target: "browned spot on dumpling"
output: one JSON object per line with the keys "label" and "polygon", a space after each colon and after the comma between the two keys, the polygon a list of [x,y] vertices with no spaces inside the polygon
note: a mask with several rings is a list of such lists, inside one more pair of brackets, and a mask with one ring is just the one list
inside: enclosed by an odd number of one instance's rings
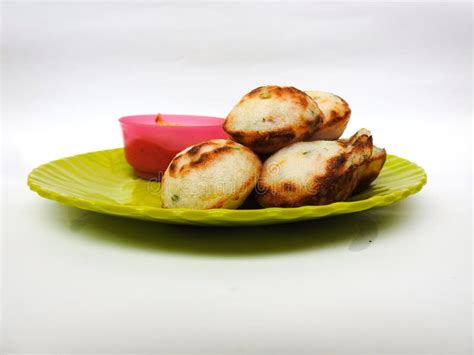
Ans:
{"label": "browned spot on dumpling", "polygon": [[[359,168],[365,164],[372,150],[372,138],[367,130],[361,130],[348,140],[337,142],[303,142],[297,143],[278,152],[265,162],[261,178],[259,182],[259,188],[262,192],[256,196],[257,201],[264,207],[296,207],[306,205],[322,205],[345,200],[352,194],[359,180]],[[278,175],[272,174],[270,170],[277,165],[279,161],[285,161],[284,165],[277,167]],[[304,154],[309,150],[314,153],[308,155]],[[303,170],[299,173],[298,167],[303,166]],[[315,169],[311,168],[314,163]]]}
{"label": "browned spot on dumpling", "polygon": [[341,168],[345,164],[347,160],[347,156],[345,155],[341,155],[333,159],[328,162],[328,166],[333,170],[337,170]]}
{"label": "browned spot on dumpling", "polygon": [[173,160],[169,166],[169,172],[172,177],[175,177],[176,171],[176,164],[174,160]]}
{"label": "browned spot on dumpling", "polygon": [[191,156],[195,155],[196,154],[200,151],[202,144],[199,144],[194,146],[185,153]]}
{"label": "browned spot on dumpling", "polygon": [[[238,148],[235,142],[228,141],[228,145],[220,146],[215,145],[211,142],[204,142],[194,146],[185,152],[175,157],[169,167],[169,172],[170,176],[174,177],[178,174],[182,176],[188,173],[193,169],[204,168],[214,160],[219,158],[224,154],[232,153],[236,149],[248,149],[244,147]],[[213,149],[203,152],[202,151],[205,146],[213,147]]]}
{"label": "browned spot on dumpling", "polygon": [[243,133],[245,132],[238,131],[230,133],[231,138],[240,143],[258,150],[264,153],[268,151],[268,150],[273,151],[277,147],[281,148],[285,146],[295,138],[296,134],[293,128],[286,128],[284,129],[274,130],[266,132],[260,132],[256,131]]}
{"label": "browned spot on dumpling", "polygon": [[307,91],[306,93],[315,100],[322,112],[323,116],[323,123],[315,131],[313,136],[309,140],[337,140],[343,133],[351,116],[351,110],[346,101],[337,95],[331,93],[320,91]]}
{"label": "browned spot on dumpling", "polygon": [[253,189],[260,175],[262,164],[258,157],[250,150],[244,146],[229,140],[216,139],[198,144],[183,151],[175,157],[163,176],[160,194],[163,208],[187,208],[198,209],[221,208],[238,208]]}
{"label": "browned spot on dumpling", "polygon": [[323,117],[315,101],[305,93],[293,87],[263,86],[255,89],[246,94],[228,115],[224,123],[223,127],[232,139],[250,148],[259,154],[272,153],[290,144],[310,137],[322,122]]}
{"label": "browned spot on dumpling", "polygon": [[358,169],[359,176],[357,185],[354,193],[360,192],[369,187],[370,184],[377,178],[381,171],[383,167],[386,160],[386,153],[385,149],[381,149],[377,147],[374,147],[372,155],[363,166]]}
{"label": "browned spot on dumpling", "polygon": [[283,189],[286,191],[291,192],[296,191],[297,187],[291,182],[287,182],[283,183]]}

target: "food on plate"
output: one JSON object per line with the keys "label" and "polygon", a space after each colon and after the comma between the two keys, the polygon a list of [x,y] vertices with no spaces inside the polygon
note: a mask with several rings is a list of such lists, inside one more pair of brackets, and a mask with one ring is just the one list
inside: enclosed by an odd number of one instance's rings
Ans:
{"label": "food on plate", "polygon": [[323,115],[315,101],[305,93],[293,87],[263,86],[255,89],[246,94],[234,107],[226,118],[223,128],[229,135],[231,139],[248,147],[258,154],[270,154],[290,144],[310,138],[323,122]]}
{"label": "food on plate", "polygon": [[125,117],[121,119],[125,144],[125,155],[137,176],[147,179],[161,179],[161,202],[163,208],[189,208],[193,209],[238,208],[255,189],[255,199],[248,200],[264,207],[297,207],[307,205],[323,205],[345,200],[355,192],[363,192],[377,177],[385,164],[386,154],[384,149],[373,146],[371,133],[363,128],[348,139],[340,139],[351,117],[351,109],[345,100],[332,93],[320,91],[302,91],[294,87],[269,85],[258,87],[243,96],[230,112],[225,120],[200,116],[166,115],[161,114]]}
{"label": "food on plate", "polygon": [[315,131],[310,140],[336,140],[342,135],[348,123],[351,114],[351,110],[347,102],[340,97],[332,93],[321,91],[305,91],[309,96],[315,100],[323,115],[323,121],[320,127]]}
{"label": "food on plate", "polygon": [[368,130],[361,129],[348,140],[300,142],[293,144],[278,151],[265,161],[257,188],[256,199],[262,207],[297,207],[307,205],[322,205],[347,199],[353,192],[359,180],[360,167],[366,163],[372,154],[372,136]]}
{"label": "food on plate", "polygon": [[177,154],[166,170],[161,181],[161,192],[162,208],[180,208],[203,209],[220,208],[235,209],[241,205],[254,188],[261,172],[262,164],[258,156],[245,146],[229,140],[219,139],[213,139],[190,147]]}
{"label": "food on plate", "polygon": [[360,192],[368,188],[371,183],[377,178],[379,174],[382,169],[386,159],[386,153],[385,149],[373,146],[372,154],[365,164],[359,168],[359,175],[358,182],[356,187],[355,192]]}

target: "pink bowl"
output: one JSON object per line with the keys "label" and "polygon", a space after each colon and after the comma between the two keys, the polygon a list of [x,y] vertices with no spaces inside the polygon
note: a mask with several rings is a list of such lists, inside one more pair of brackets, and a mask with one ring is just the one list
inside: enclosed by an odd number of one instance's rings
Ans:
{"label": "pink bowl", "polygon": [[168,126],[158,125],[155,121],[157,115],[140,115],[123,117],[119,119],[122,129],[125,148],[125,157],[127,161],[134,169],[137,176],[147,179],[159,179],[173,158],[177,153],[190,146],[214,138],[228,138],[222,127],[224,120],[220,118],[204,116],[160,114],[163,121],[177,124],[179,126]]}

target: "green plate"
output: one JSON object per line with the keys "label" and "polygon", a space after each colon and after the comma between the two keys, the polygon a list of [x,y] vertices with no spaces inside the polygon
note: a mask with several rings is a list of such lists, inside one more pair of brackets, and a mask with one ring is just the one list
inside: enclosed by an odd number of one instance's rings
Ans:
{"label": "green plate", "polygon": [[162,209],[159,192],[160,183],[141,180],[134,176],[132,169],[124,159],[123,148],[82,154],[54,161],[40,166],[32,171],[27,178],[29,187],[43,197],[83,209],[112,215],[177,224],[212,225],[226,226],[231,225],[258,225],[284,223],[307,220],[333,215],[350,213],[391,204],[419,191],[426,182],[426,175],[423,169],[409,161],[390,154],[381,173],[371,187],[362,193],[352,196],[348,201],[322,206],[307,206],[296,208],[259,208],[249,199],[245,206],[237,210],[214,209],[210,210],[172,209]]}

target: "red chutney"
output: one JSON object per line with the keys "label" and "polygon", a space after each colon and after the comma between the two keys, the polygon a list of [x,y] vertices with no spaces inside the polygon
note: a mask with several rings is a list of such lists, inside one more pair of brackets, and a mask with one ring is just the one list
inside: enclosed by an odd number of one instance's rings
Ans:
{"label": "red chutney", "polygon": [[164,172],[171,161],[178,152],[179,151],[171,151],[164,148],[160,144],[141,139],[137,139],[128,143],[125,147],[125,155],[127,162],[135,168],[135,172],[137,176],[147,179],[156,179],[160,180],[161,176]]}
{"label": "red chutney", "polygon": [[160,179],[169,164],[176,154],[190,146],[207,140],[217,138],[226,139],[227,135],[222,128],[223,119],[215,117],[190,115],[154,114],[156,115],[140,115],[123,117],[119,120],[122,128],[125,150],[125,157],[127,161],[135,170],[136,175],[145,179]]}

